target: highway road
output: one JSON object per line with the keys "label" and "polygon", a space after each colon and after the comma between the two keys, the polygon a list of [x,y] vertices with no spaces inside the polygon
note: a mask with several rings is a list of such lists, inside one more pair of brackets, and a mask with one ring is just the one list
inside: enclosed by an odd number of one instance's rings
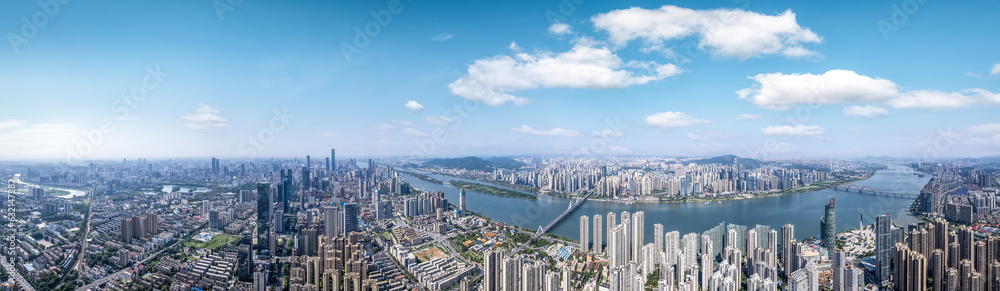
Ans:
{"label": "highway road", "polygon": [[137,265],[146,263],[146,262],[155,257],[164,251],[168,249],[172,248],[181,243],[187,240],[187,238],[191,236],[200,231],[203,225],[193,230],[189,236],[178,240],[172,244],[166,247],[162,248],[158,251],[150,255],[138,262],[131,264],[127,267],[122,269],[117,272],[99,279],[76,290],[94,290],[94,288],[102,285],[107,282],[113,278],[117,278],[126,271]]}

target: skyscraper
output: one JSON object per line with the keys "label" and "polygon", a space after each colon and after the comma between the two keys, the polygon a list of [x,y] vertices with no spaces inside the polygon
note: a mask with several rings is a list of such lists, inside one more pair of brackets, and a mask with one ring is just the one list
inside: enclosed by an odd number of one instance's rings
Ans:
{"label": "skyscraper", "polygon": [[460,191],[460,195],[459,199],[460,205],[460,211],[464,216],[466,213],[466,192],[464,188],[463,187]]}
{"label": "skyscraper", "polygon": [[348,233],[359,231],[358,224],[358,205],[354,203],[345,203],[343,207],[341,215],[341,221],[342,225],[340,229],[342,230],[344,234],[350,234]]}
{"label": "skyscraper", "polygon": [[645,233],[644,224],[644,211],[636,211],[632,216],[632,240],[631,238],[632,247],[631,258],[632,260],[641,264],[644,259],[641,254],[642,254],[642,248],[644,244],[644,231]]}
{"label": "skyscraper", "polygon": [[307,162],[305,167],[303,167],[302,172],[302,187],[303,189],[307,189],[311,188],[311,177],[310,173],[311,169],[311,163],[310,156],[307,155]]}
{"label": "skyscraper", "polygon": [[257,184],[257,193],[258,197],[257,202],[257,231],[258,241],[257,254],[263,256],[267,256],[268,254],[270,238],[269,226],[272,218],[270,217],[272,205],[270,191],[270,184],[266,182],[262,182]]}
{"label": "skyscraper", "polygon": [[784,269],[786,278],[790,276],[791,272],[793,272],[795,268],[795,262],[792,244],[796,241],[794,231],[794,225],[788,224],[782,226],[781,241],[782,262]]}
{"label": "skyscraper", "polygon": [[586,215],[580,216],[580,250],[585,253],[589,252],[589,219]]}
{"label": "skyscraper", "polygon": [[501,281],[503,279],[500,275],[501,271],[503,252],[502,250],[492,250],[485,254],[483,268],[484,266],[483,281],[484,291],[500,291]]}
{"label": "skyscraper", "polygon": [[664,249],[664,240],[663,225],[659,223],[654,224],[654,247],[657,253],[658,254],[662,253]]}
{"label": "skyscraper", "polygon": [[836,249],[836,228],[835,215],[836,211],[835,200],[831,199],[829,203],[825,205],[825,216],[821,220],[821,229],[822,243],[828,254],[832,255]]}
{"label": "skyscraper", "polygon": [[332,172],[336,172],[337,170],[337,168],[335,156],[335,149],[331,149],[330,163]]}
{"label": "skyscraper", "polygon": [[328,206],[324,208],[324,235],[328,238],[332,238],[339,235],[338,226],[338,209],[334,207]]}
{"label": "skyscraper", "polygon": [[602,220],[602,216],[599,214],[595,214],[593,218],[593,229],[594,235],[593,244],[594,254],[601,254],[603,251],[603,237],[602,233],[603,231]]}
{"label": "skyscraper", "polygon": [[891,271],[890,267],[892,263],[892,249],[895,242],[892,239],[892,232],[891,217],[888,213],[877,216],[875,224],[876,244],[876,270],[875,274],[879,285],[883,286],[888,283],[891,277]]}

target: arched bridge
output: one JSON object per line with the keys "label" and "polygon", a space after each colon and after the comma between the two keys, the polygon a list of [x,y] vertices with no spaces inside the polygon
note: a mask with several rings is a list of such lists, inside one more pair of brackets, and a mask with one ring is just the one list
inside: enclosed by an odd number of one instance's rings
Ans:
{"label": "arched bridge", "polygon": [[896,197],[907,198],[915,198],[920,194],[900,193],[897,192],[879,191],[869,186],[859,186],[855,184],[850,184],[848,185],[845,183],[833,187],[834,189],[848,191],[848,192],[855,191],[859,193],[866,194],[879,195]]}

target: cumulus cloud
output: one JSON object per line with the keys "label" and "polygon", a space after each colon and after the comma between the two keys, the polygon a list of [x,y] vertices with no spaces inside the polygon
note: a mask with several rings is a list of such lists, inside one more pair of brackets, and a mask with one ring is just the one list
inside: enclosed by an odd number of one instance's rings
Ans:
{"label": "cumulus cloud", "polygon": [[558,53],[544,51],[532,54],[519,52],[515,56],[501,55],[477,60],[469,66],[466,75],[448,85],[451,93],[466,99],[481,101],[491,106],[499,106],[509,103],[520,105],[527,103],[528,99],[510,94],[512,92],[542,88],[563,88],[612,89],[644,84],[680,74],[682,70],[673,64],[658,64],[654,62],[624,61],[608,48],[578,43],[570,51]]}
{"label": "cumulus cloud", "polygon": [[996,75],[1000,75],[1000,63],[997,63],[996,65],[995,63],[990,71],[990,76]]}
{"label": "cumulus cloud", "polygon": [[577,137],[581,136],[580,132],[573,130],[558,128],[547,130],[538,130],[534,129],[529,126],[525,125],[521,125],[520,127],[514,127],[510,130],[522,133],[537,136],[545,136],[568,137]]}
{"label": "cumulus cloud", "polygon": [[760,120],[762,117],[758,115],[750,114],[742,114],[736,117],[737,120]]}
{"label": "cumulus cloud", "polygon": [[214,108],[204,104],[202,104],[192,113],[186,113],[180,117],[188,122],[182,123],[181,126],[191,129],[200,130],[206,130],[231,127],[231,124],[224,118],[219,115],[221,112]]}
{"label": "cumulus cloud", "polygon": [[412,112],[415,113],[422,112],[424,108],[422,105],[417,102],[413,100],[410,100],[403,106],[408,109]]}
{"label": "cumulus cloud", "polygon": [[820,43],[822,38],[807,28],[803,28],[797,23],[795,14],[789,10],[777,15],[768,15],[737,9],[696,10],[669,5],[665,5],[658,9],[646,9],[635,7],[610,12],[593,16],[591,20],[598,30],[608,31],[611,41],[620,46],[634,40],[642,40],[647,48],[658,50],[663,48],[667,43],[688,38],[696,39],[699,47],[707,50],[715,56],[743,59],[775,55],[793,58],[813,56],[819,54],[803,46],[808,43]]}
{"label": "cumulus cloud", "polygon": [[515,43],[517,42],[512,41],[510,45],[509,44],[508,49],[515,51],[519,51],[520,49],[520,47]]}
{"label": "cumulus cloud", "polygon": [[444,116],[427,116],[423,118],[424,121],[430,124],[442,126],[447,126],[451,124],[454,120],[451,118]]}
{"label": "cumulus cloud", "polygon": [[863,107],[861,106],[856,106],[844,107],[843,111],[846,116],[856,117],[868,119],[873,119],[886,116],[888,115],[888,111],[883,108],[867,105]]}
{"label": "cumulus cloud", "polygon": [[625,134],[621,132],[615,131],[610,129],[606,129],[602,131],[592,131],[591,134],[592,136],[606,138],[619,137],[623,137]]}
{"label": "cumulus cloud", "polygon": [[570,33],[572,33],[572,29],[570,25],[563,23],[559,22],[555,22],[557,23],[552,24],[548,29],[549,32],[556,35],[564,35]]}
{"label": "cumulus cloud", "polygon": [[800,125],[792,126],[788,125],[774,126],[767,127],[762,129],[762,133],[765,135],[772,135],[795,136],[811,136],[820,135],[824,133],[826,130],[818,126],[812,126],[804,125],[798,124]]}
{"label": "cumulus cloud", "polygon": [[440,34],[435,36],[431,38],[432,41],[439,42],[443,42],[448,40],[454,37],[455,36],[454,34],[446,33],[442,33]]}
{"label": "cumulus cloud", "polygon": [[748,78],[756,82],[755,86],[737,91],[738,97],[749,101],[762,108],[776,110],[784,110],[798,104],[833,104],[856,103],[884,103],[895,108],[923,108],[936,110],[953,109],[969,106],[980,100],[1000,103],[1000,96],[982,89],[968,89],[957,92],[945,92],[934,90],[919,90],[901,91],[900,86],[889,80],[861,75],[849,70],[831,70],[822,74],[790,74],[776,73],[760,74]]}
{"label": "cumulus cloud", "polygon": [[647,115],[645,120],[647,124],[662,129],[667,129],[679,127],[684,127],[694,125],[711,123],[710,120],[697,119],[683,112],[676,112],[666,111]]}
{"label": "cumulus cloud", "polygon": [[335,133],[325,132],[320,131],[316,131],[315,134],[317,136],[325,137],[329,138],[338,137],[341,135]]}

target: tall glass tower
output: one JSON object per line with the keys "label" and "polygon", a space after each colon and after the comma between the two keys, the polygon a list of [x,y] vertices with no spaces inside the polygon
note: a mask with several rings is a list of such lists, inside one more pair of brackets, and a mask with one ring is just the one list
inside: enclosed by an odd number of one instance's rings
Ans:
{"label": "tall glass tower", "polygon": [[821,220],[821,231],[823,247],[827,250],[827,255],[832,256],[836,250],[836,229],[835,214],[836,208],[835,203],[835,199],[831,199],[829,203],[825,205],[825,216]]}

